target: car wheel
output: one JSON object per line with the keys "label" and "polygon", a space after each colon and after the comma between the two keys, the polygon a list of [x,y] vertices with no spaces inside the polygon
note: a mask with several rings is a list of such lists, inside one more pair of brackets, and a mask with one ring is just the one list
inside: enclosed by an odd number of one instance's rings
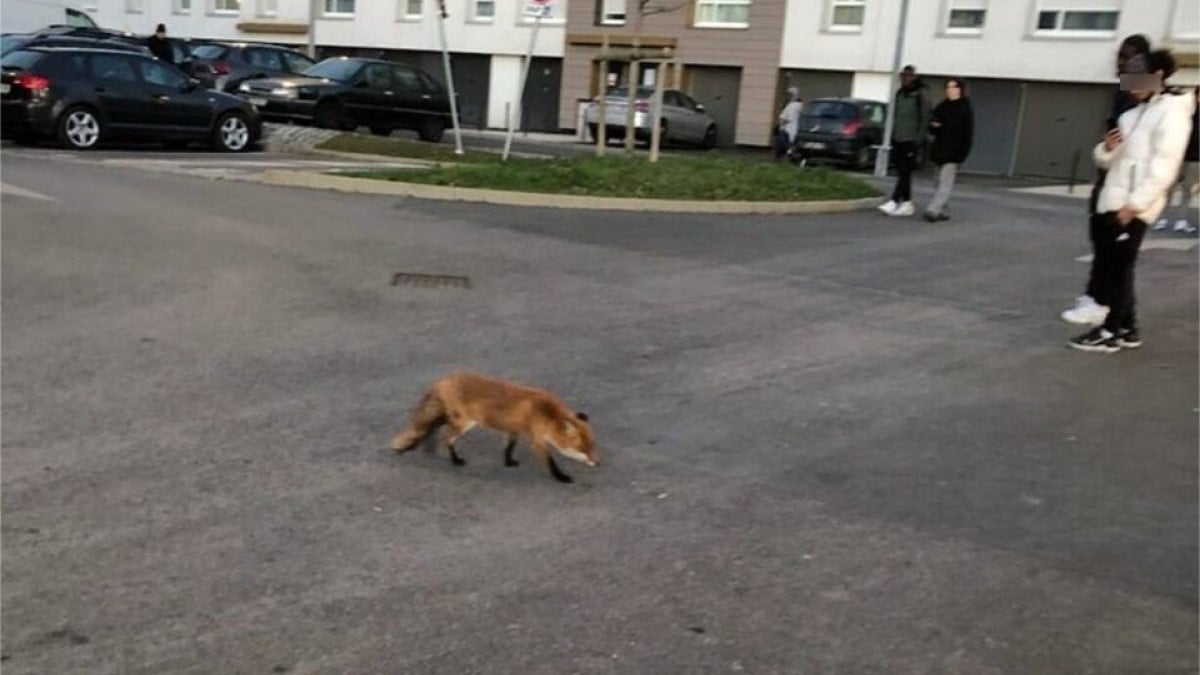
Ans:
{"label": "car wheel", "polygon": [[57,127],[57,135],[60,143],[68,148],[76,150],[86,150],[95,147],[99,142],[102,136],[103,128],[95,112],[90,108],[83,106],[77,106],[68,109],[60,115]]}
{"label": "car wheel", "polygon": [[443,121],[439,119],[433,118],[425,121],[418,132],[420,139],[427,142],[436,143],[440,142],[443,136],[445,126]]}
{"label": "car wheel", "polygon": [[331,100],[327,100],[318,104],[315,110],[314,119],[316,126],[327,129],[341,129],[343,124],[343,119],[342,109],[340,103]]}
{"label": "car wheel", "polygon": [[709,125],[706,130],[703,142],[703,147],[706,149],[712,149],[716,147],[717,143],[717,129],[715,125]]}
{"label": "car wheel", "polygon": [[213,130],[213,144],[217,149],[227,152],[241,152],[247,150],[250,145],[250,129],[246,118],[241,112],[228,112],[219,118]]}
{"label": "car wheel", "polygon": [[371,133],[378,136],[387,137],[391,135],[393,130],[389,127],[374,126],[370,128]]}

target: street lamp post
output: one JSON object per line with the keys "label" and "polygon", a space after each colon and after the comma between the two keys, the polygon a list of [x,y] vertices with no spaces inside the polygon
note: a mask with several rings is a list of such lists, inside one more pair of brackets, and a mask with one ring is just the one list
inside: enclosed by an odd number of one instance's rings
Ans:
{"label": "street lamp post", "polygon": [[901,0],[899,24],[894,54],[893,65],[889,81],[887,114],[883,139],[876,157],[874,176],[878,178],[886,178],[889,161],[894,124],[895,104],[894,96],[898,83],[898,74],[901,67],[907,20],[909,0]]}

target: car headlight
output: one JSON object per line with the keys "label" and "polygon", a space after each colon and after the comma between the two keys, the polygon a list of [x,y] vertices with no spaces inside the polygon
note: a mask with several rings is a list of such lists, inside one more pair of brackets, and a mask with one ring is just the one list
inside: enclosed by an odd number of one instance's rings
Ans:
{"label": "car headlight", "polygon": [[296,89],[292,87],[279,87],[271,90],[270,94],[276,97],[294,99],[298,97],[298,93]]}

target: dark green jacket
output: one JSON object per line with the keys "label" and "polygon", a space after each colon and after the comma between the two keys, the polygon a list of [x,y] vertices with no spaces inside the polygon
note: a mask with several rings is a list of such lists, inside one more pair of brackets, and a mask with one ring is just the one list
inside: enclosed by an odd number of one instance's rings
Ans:
{"label": "dark green jacket", "polygon": [[924,142],[927,137],[929,124],[931,117],[931,106],[928,99],[927,87],[919,78],[908,88],[901,87],[897,92],[894,101],[895,110],[893,132],[893,141],[909,141]]}

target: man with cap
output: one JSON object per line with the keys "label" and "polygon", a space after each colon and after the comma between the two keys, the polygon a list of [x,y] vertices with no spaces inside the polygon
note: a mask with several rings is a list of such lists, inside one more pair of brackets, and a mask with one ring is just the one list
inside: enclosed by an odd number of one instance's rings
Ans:
{"label": "man with cap", "polygon": [[147,46],[153,55],[162,61],[174,64],[173,51],[170,43],[166,37],[166,25],[161,23],[157,25],[155,33],[147,42]]}
{"label": "man with cap", "polygon": [[919,147],[926,139],[931,118],[931,106],[925,93],[926,85],[921,81],[912,65],[906,65],[900,73],[901,86],[897,91],[893,101],[894,115],[891,151],[896,163],[898,177],[890,200],[877,208],[889,216],[913,216],[915,211],[911,195],[911,177]]}

